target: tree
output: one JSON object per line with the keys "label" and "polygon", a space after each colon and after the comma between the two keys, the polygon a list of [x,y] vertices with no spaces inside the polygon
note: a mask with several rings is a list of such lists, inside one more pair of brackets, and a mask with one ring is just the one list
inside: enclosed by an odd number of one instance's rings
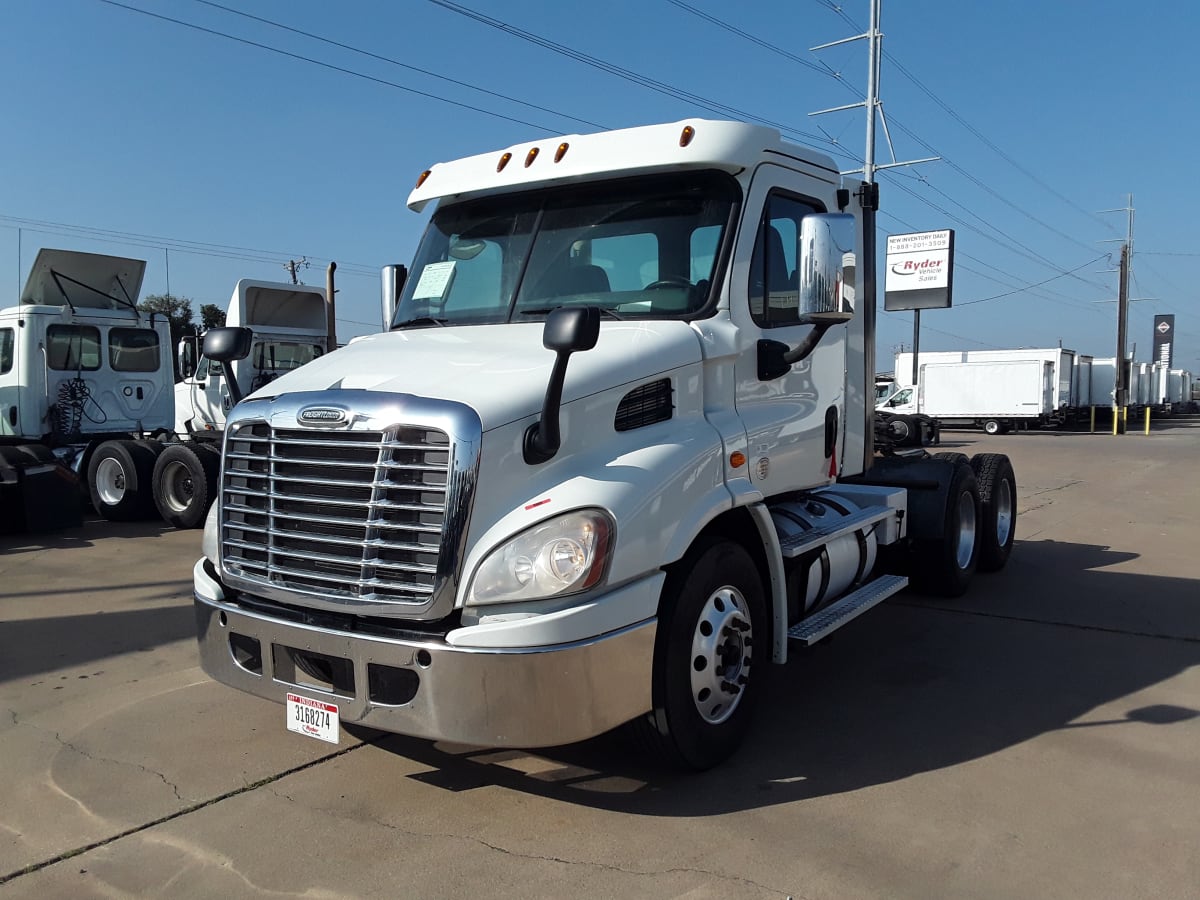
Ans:
{"label": "tree", "polygon": [[167,294],[148,295],[137,305],[140,312],[167,316],[170,324],[172,347],[176,346],[181,338],[186,334],[194,334],[193,315],[190,299]]}
{"label": "tree", "polygon": [[215,304],[202,304],[199,309],[202,330],[206,330],[211,328],[224,326],[226,321],[226,312]]}

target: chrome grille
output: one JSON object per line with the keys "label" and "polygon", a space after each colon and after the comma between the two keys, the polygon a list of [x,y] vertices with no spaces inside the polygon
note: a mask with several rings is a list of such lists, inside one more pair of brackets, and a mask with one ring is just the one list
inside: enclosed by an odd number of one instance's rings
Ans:
{"label": "chrome grille", "polygon": [[443,430],[404,425],[373,431],[339,431],[276,427],[259,420],[228,426],[223,460],[222,493],[222,565],[228,573],[245,582],[329,598],[404,606],[428,606],[437,587],[448,507],[451,440]]}

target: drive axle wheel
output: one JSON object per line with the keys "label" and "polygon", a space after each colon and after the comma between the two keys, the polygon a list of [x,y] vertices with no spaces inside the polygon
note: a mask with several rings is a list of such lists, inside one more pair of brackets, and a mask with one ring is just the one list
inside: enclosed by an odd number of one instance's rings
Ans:
{"label": "drive axle wheel", "polygon": [[154,458],[152,451],[133,440],[111,440],[103,443],[93,452],[88,465],[88,485],[91,500],[97,513],[110,521],[125,521],[140,518],[149,512],[152,504],[151,487]]}
{"label": "drive axle wheel", "polygon": [[200,444],[181,443],[168,446],[159,457],[154,470],[155,502],[162,519],[177,528],[195,528],[201,526],[216,492],[220,458],[215,448]]}
{"label": "drive axle wheel", "polygon": [[668,764],[678,769],[705,770],[726,759],[737,749],[749,725],[761,677],[752,675],[755,648],[760,652],[760,669],[767,647],[765,603],[760,573],[745,549],[729,540],[712,539],[699,542],[668,575],[664,588],[656,641],[653,681],[654,710],[634,725],[647,744]]}
{"label": "drive axle wheel", "polygon": [[973,456],[969,462],[976,476],[981,502],[979,569],[983,571],[995,571],[1004,567],[1013,547],[1017,514],[1017,496],[1014,470],[1007,455],[985,453]]}

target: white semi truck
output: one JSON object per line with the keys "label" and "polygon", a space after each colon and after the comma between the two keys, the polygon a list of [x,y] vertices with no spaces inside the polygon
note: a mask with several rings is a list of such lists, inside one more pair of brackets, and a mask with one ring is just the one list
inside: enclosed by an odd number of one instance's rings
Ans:
{"label": "white semi truck", "polygon": [[[528,143],[431,167],[408,198],[414,211],[438,202],[410,270],[385,269],[385,332],[357,340],[253,392],[230,412],[224,438],[220,495],[208,518],[193,581],[200,656],[205,671],[221,682],[282,704],[287,729],[336,743],[341,722],[434,739],[504,747],[540,747],[575,742],[629,722],[673,766],[701,770],[725,759],[743,739],[768,665],[786,662],[790,644],[811,644],[915,580],[933,592],[960,594],[978,569],[1002,568],[1014,543],[1017,485],[1007,457],[877,449],[873,405],[875,187],[843,184],[833,160],[786,142],[772,128],[695,120]],[[205,337],[208,356],[228,363],[249,350],[242,332],[222,328]]]}
{"label": "white semi truck", "polygon": [[[223,387],[219,378],[175,385],[169,322],[166,317],[136,309],[146,264],[141,260],[44,247],[38,253],[16,307],[0,310],[0,464],[16,477],[60,463],[75,474],[99,515],[111,520],[129,520],[158,512],[167,523],[182,527],[201,526],[216,487]],[[249,360],[239,364],[238,376],[249,388],[318,354],[330,345],[326,335],[325,293],[318,288],[240,281],[227,313],[237,322],[264,328]],[[4,515],[9,528],[19,527],[18,513],[50,504],[70,508],[71,494],[38,494],[60,481],[49,479],[6,494]]]}

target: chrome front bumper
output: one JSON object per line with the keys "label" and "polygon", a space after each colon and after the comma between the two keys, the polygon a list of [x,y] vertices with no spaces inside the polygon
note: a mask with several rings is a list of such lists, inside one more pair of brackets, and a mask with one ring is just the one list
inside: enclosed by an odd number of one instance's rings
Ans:
{"label": "chrome front bumper", "polygon": [[[392,639],[373,635],[350,634],[284,621],[196,592],[194,606],[202,667],[214,680],[282,704],[289,691],[337,703],[342,723],[355,723],[390,732],[438,740],[495,747],[533,748],[565,744],[595,736],[651,710],[651,674],[657,622],[653,619],[586,641],[525,648],[467,648],[433,640]],[[332,678],[313,677],[314,667]]]}

